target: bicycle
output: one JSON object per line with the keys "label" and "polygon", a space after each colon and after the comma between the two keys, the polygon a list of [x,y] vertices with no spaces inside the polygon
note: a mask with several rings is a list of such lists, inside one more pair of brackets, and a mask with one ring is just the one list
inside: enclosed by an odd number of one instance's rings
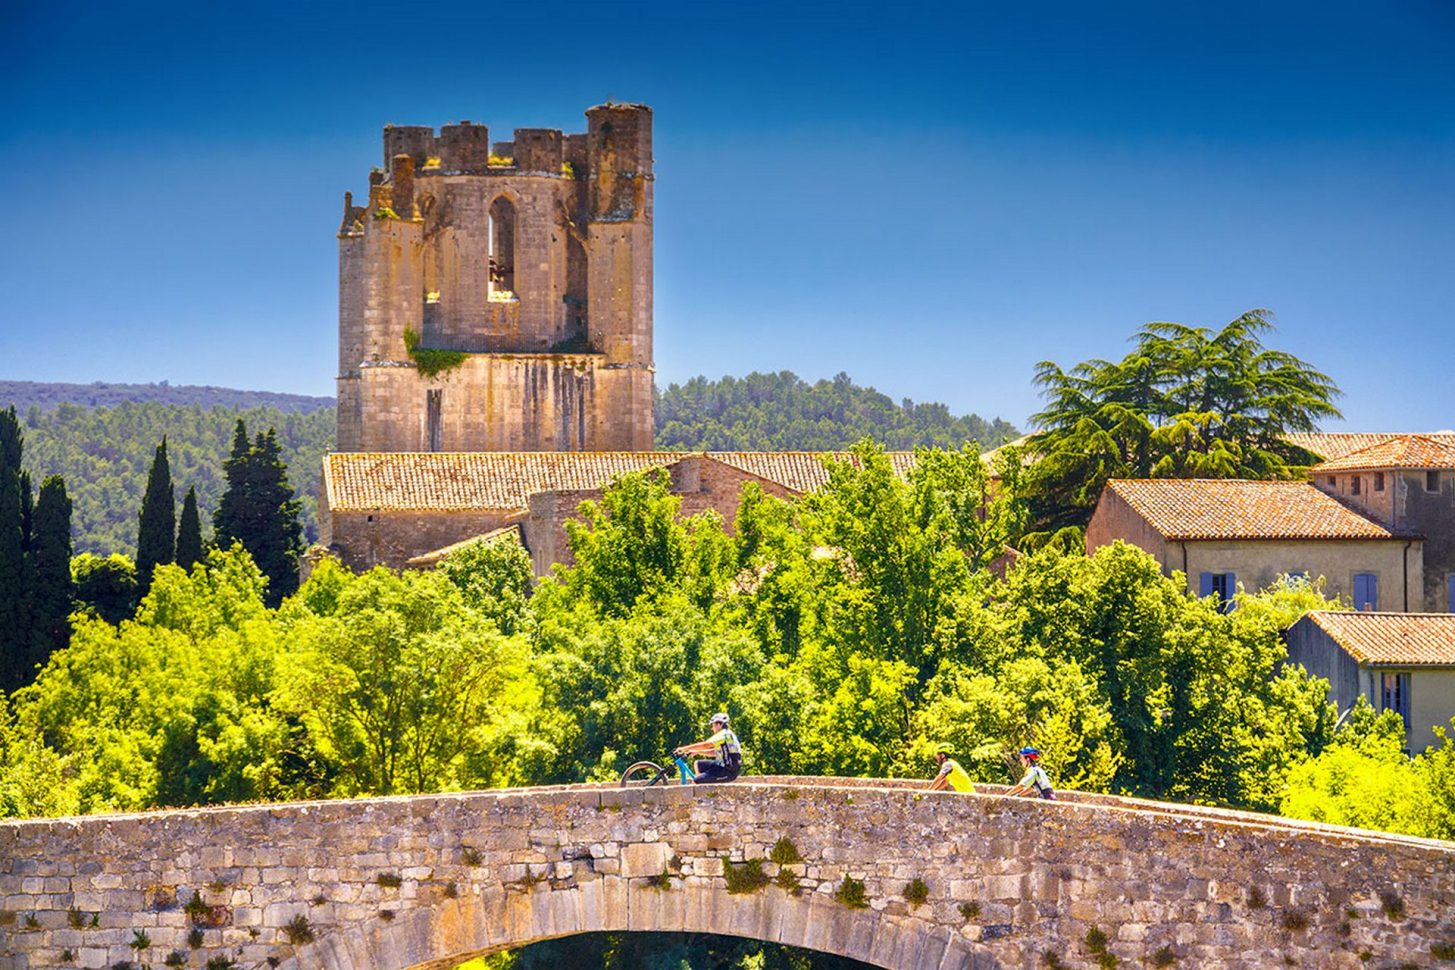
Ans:
{"label": "bicycle", "polygon": [[[623,772],[620,781],[620,787],[652,786],[666,783],[671,774],[670,769],[648,760],[635,762]],[[691,785],[696,774],[682,756],[673,754],[672,764],[676,768],[681,785]]]}

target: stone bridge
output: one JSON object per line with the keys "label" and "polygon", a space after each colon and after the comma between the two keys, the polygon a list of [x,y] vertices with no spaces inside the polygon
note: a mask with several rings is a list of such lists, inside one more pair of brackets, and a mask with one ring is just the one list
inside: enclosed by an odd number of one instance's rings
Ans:
{"label": "stone bridge", "polygon": [[724,786],[635,790],[588,786],[174,811],[0,823],[0,967],[437,968],[544,939],[592,931],[690,931],[747,937],[837,954],[886,968],[1229,967],[1387,968],[1455,966],[1455,844],[1298,823],[1267,816],[1070,793],[1057,802],[925,792],[913,782],[812,778],[756,778]]}

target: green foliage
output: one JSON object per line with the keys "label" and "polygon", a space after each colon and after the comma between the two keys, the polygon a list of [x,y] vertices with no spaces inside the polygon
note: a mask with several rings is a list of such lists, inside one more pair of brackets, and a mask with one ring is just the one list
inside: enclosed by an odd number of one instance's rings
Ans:
{"label": "green foliage", "polygon": [[[323,454],[332,448],[336,418],[332,406],[304,413],[274,406],[245,408],[165,403],[122,403],[114,407],[89,407],[65,403],[46,411],[36,408],[24,412],[26,465],[38,481],[53,473],[63,476],[74,505],[74,538],[76,550],[104,556],[134,550],[138,534],[137,516],[157,441],[166,436],[170,469],[174,480],[195,487],[199,508],[204,517],[217,506],[225,485],[222,467],[236,422],[243,418],[251,427],[276,428],[282,456],[299,491],[301,522],[310,541],[317,536],[316,499]],[[238,401],[249,400],[243,392],[233,392]]]}
{"label": "green foliage", "polygon": [[904,897],[912,908],[916,908],[926,902],[928,898],[928,885],[921,879],[917,877],[905,886]]}
{"label": "green foliage", "polygon": [[526,644],[504,634],[468,604],[465,593],[440,572],[394,574],[380,567],[358,576],[326,559],[277,617],[278,633],[290,644],[289,661],[280,671],[274,699],[301,723],[322,757],[336,767],[335,794],[423,792],[480,784],[506,784],[524,781],[513,762],[515,752],[532,747],[519,737],[540,696],[528,666]]}
{"label": "green foliage", "polygon": [[865,908],[869,905],[864,882],[845,874],[833,894],[836,901],[850,908]]}
{"label": "green foliage", "polygon": [[22,478],[21,458],[24,435],[13,407],[0,412],[0,692],[14,690],[31,678],[29,622],[26,610],[27,584],[25,552],[29,537],[25,511],[29,504],[29,481]]}
{"label": "green foliage", "polygon": [[71,574],[71,524],[72,504],[67,495],[64,481],[58,476],[49,476],[43,482],[33,512],[30,546],[27,557],[27,607],[31,641],[29,663],[32,668],[42,667],[52,654],[68,645],[71,632],[69,617],[72,610],[73,589]]}
{"label": "green foliage", "polygon": [[730,894],[740,894],[751,893],[766,887],[771,880],[763,870],[762,860],[752,860],[736,863],[725,860],[723,868],[726,885],[726,891]]}
{"label": "green foliage", "polygon": [[715,381],[700,376],[656,393],[657,447],[672,450],[770,450],[825,451],[845,449],[862,438],[871,437],[893,450],[906,450],[919,446],[959,449],[971,441],[990,448],[1017,437],[1016,428],[998,418],[988,423],[975,414],[956,418],[942,403],[917,404],[907,399],[898,404],[874,389],[855,385],[846,373],[810,385],[789,371],[771,374],[753,373],[743,378],[726,377]]}
{"label": "green foliage", "polygon": [[227,485],[214,516],[215,542],[220,548],[237,541],[246,548],[268,580],[267,602],[274,607],[297,588],[299,556],[303,547],[298,502],[290,485],[275,430],[259,433],[249,442],[245,423],[240,418],[235,426],[231,454],[223,464]]}
{"label": "green foliage", "polygon": [[175,497],[167,454],[167,444],[165,436],[158,446],[150,469],[139,515],[136,566],[139,593],[144,596],[150,588],[154,569],[159,565],[173,562],[175,558],[175,538],[176,524]]}
{"label": "green foliage", "polygon": [[189,486],[184,501],[178,524],[175,561],[180,568],[189,569],[203,558],[204,550],[199,510],[195,487]]}
{"label": "green foliage", "polygon": [[438,566],[439,571],[460,590],[467,604],[494,621],[499,630],[507,635],[517,631],[532,587],[533,571],[530,556],[516,540],[474,542],[446,556]]}
{"label": "green foliage", "polygon": [[1027,477],[1037,533],[1043,537],[1066,525],[1085,525],[1105,482],[1111,478],[1288,478],[1314,457],[1282,440],[1285,433],[1313,431],[1319,419],[1340,416],[1332,401],[1340,394],[1332,380],[1295,356],[1263,347],[1260,337],[1274,329],[1268,311],[1252,309],[1217,332],[1173,323],[1149,323],[1137,331],[1134,350],[1119,362],[1092,359],[1065,371],[1049,360],[1038,364],[1036,378],[1048,405],[1031,420],[1040,430],[1030,445],[1041,457]]}
{"label": "green foliage", "polygon": [[1436,726],[1438,745],[1411,758],[1404,753],[1404,723],[1395,711],[1376,712],[1362,696],[1331,743],[1316,756],[1295,767],[1289,774],[1287,790],[1280,806],[1281,813],[1293,817],[1455,841],[1455,720],[1449,732]]}
{"label": "green foliage", "polygon": [[420,347],[420,335],[406,326],[403,336],[406,350],[421,376],[430,377],[462,365],[470,356],[464,351]]}
{"label": "green foliage", "polygon": [[777,864],[782,865],[794,864],[803,860],[795,844],[785,836],[779,838],[772,847],[769,853],[769,860]]}

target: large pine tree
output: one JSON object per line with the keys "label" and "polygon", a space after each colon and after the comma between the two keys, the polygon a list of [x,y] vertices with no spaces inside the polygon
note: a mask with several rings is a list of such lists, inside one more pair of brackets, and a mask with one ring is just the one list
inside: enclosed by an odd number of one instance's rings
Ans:
{"label": "large pine tree", "polygon": [[258,433],[250,444],[244,424],[240,419],[235,430],[231,456],[223,464],[228,484],[214,516],[214,540],[219,548],[225,548],[236,540],[246,548],[269,581],[265,600],[272,607],[298,588],[298,561],[303,545],[298,502],[290,485],[274,429]]}
{"label": "large pine tree", "polygon": [[173,562],[175,558],[176,526],[175,498],[167,452],[167,443],[165,437],[156,449],[140,511],[136,562],[138,589],[139,595],[144,597],[149,589],[156,566]]}
{"label": "large pine tree", "polygon": [[195,487],[189,487],[185,497],[179,521],[176,548],[176,563],[184,569],[189,569],[203,558],[203,545],[198,504]]}
{"label": "large pine tree", "polygon": [[29,553],[30,653],[28,667],[43,666],[54,652],[68,646],[71,632],[69,617],[72,608],[73,590],[70,564],[72,548],[71,523],[72,504],[61,476],[49,476],[43,482],[34,508],[33,529]]}
{"label": "large pine tree", "polygon": [[24,509],[28,502],[22,498],[23,481],[21,467],[23,434],[13,406],[0,413],[0,689],[11,692],[29,680],[29,626],[26,608],[26,566],[24,550],[29,539],[24,530]]}

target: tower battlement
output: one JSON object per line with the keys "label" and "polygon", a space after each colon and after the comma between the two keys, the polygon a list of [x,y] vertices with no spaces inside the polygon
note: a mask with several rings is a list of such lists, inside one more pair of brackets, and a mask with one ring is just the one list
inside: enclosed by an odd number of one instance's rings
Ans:
{"label": "tower battlement", "polygon": [[[652,111],[644,105],[605,104],[586,110],[586,132],[569,134],[552,128],[516,128],[510,141],[491,142],[489,126],[466,121],[440,126],[385,126],[382,139],[384,165],[370,173],[367,201],[361,206],[346,192],[340,232],[339,449],[344,451],[641,450],[652,447]],[[422,369],[420,350],[456,352],[449,367]]]}

